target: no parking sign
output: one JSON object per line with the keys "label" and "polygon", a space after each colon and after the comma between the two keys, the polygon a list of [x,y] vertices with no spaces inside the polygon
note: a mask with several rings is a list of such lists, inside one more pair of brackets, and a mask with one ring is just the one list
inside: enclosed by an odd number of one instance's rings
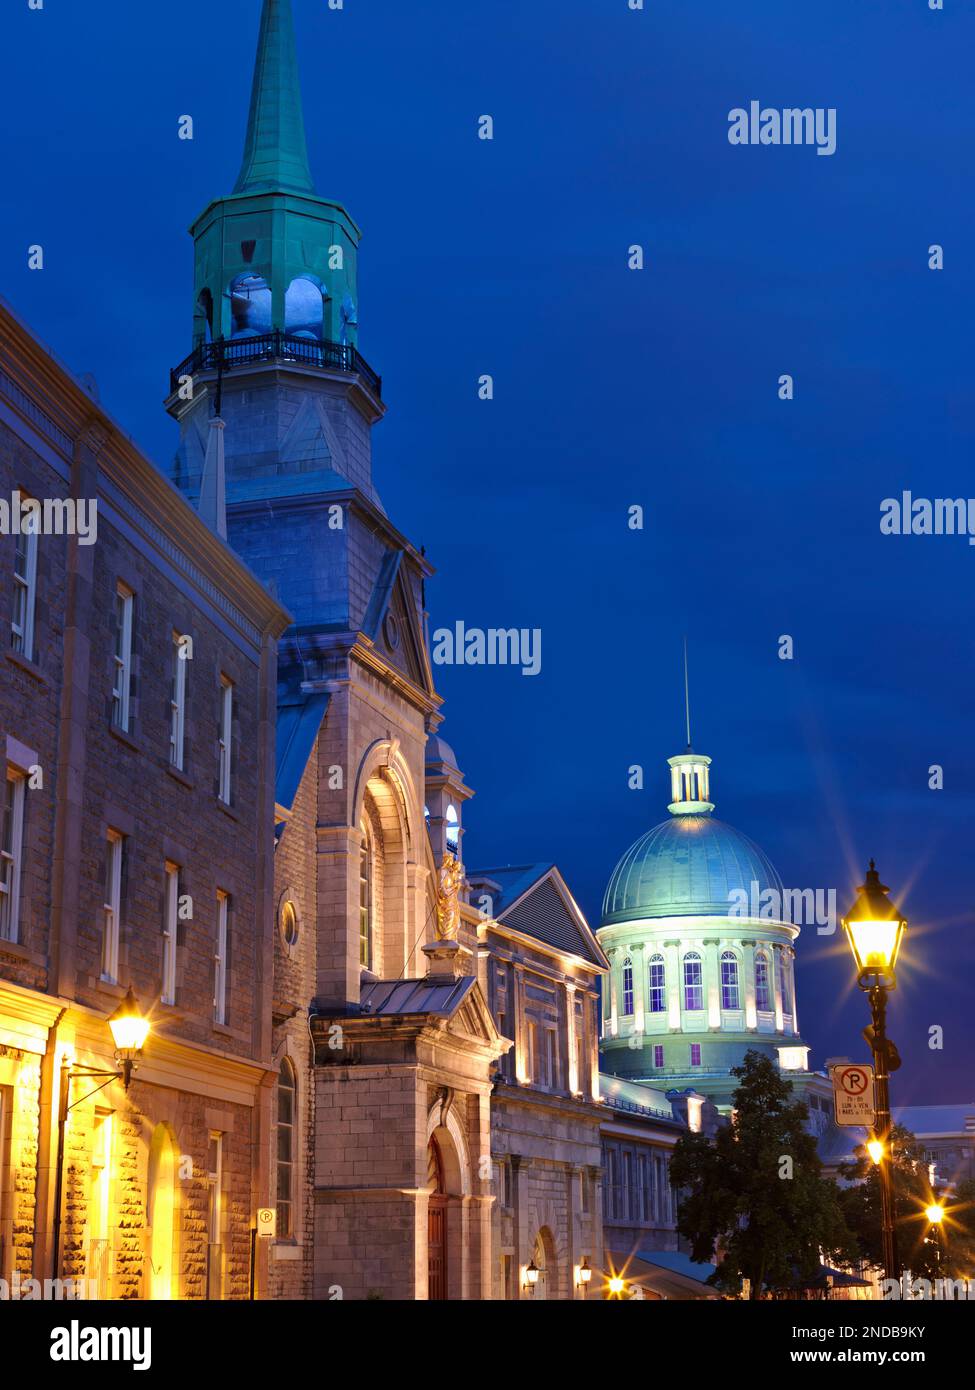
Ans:
{"label": "no parking sign", "polygon": [[834,1096],[835,1119],[836,1125],[870,1127],[875,1123],[874,1072],[872,1065],[860,1064],[845,1064],[832,1067],[832,1077]]}

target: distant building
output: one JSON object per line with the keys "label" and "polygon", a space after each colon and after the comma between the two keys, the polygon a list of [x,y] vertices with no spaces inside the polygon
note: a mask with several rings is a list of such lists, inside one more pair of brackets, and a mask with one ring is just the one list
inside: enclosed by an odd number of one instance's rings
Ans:
{"label": "distant building", "polygon": [[954,1185],[966,1181],[975,1181],[975,1103],[964,1105],[939,1105],[895,1107],[893,1111],[894,1122],[903,1126],[915,1135],[926,1163],[933,1166],[934,1181],[939,1185]]}

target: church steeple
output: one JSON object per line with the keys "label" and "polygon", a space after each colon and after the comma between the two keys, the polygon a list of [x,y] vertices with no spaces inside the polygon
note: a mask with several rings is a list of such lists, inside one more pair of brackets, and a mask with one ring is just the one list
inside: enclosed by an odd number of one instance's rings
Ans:
{"label": "church steeple", "polygon": [[289,0],[263,0],[263,6],[243,162],[233,193],[286,192],[314,194],[314,186],[308,162],[291,4]]}

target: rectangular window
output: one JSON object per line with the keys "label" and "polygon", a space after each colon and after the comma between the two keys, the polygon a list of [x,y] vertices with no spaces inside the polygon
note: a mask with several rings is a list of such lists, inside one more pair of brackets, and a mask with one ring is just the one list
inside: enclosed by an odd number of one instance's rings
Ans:
{"label": "rectangular window", "polygon": [[14,588],[11,639],[12,649],[32,661],[34,653],[34,633],[36,604],[37,536],[36,530],[32,529],[17,535],[14,562]]}
{"label": "rectangular window", "polygon": [[663,1045],[655,1044],[653,1050],[654,1068],[663,1068],[664,1064],[664,1049]]}
{"label": "rectangular window", "polygon": [[171,685],[170,756],[170,764],[179,771],[184,770],[185,720],[187,669],[186,649],[180,634],[173,632]]}
{"label": "rectangular window", "polygon": [[96,1110],[92,1134],[91,1177],[91,1195],[88,1226],[89,1234],[88,1267],[87,1277],[96,1283],[98,1299],[110,1299],[111,1257],[112,1170],[113,1134],[113,1112]]}
{"label": "rectangular window", "polygon": [[634,1010],[633,968],[628,959],[624,964],[622,970],[622,1015],[627,1016],[632,1015]]}
{"label": "rectangular window", "polygon": [[175,1003],[176,989],[176,966],[179,894],[179,867],[168,862],[165,867],[165,901],[163,935],[163,961],[161,1003],[171,1005]]}
{"label": "rectangular window", "polygon": [[222,1263],[223,1153],[223,1134],[211,1133],[209,1138],[207,1180],[208,1265],[207,1286],[207,1299],[220,1299],[222,1295]]}
{"label": "rectangular window", "polygon": [[232,744],[233,684],[226,676],[221,676],[221,701],[219,755],[219,799],[225,804],[230,805],[232,789]]}
{"label": "rectangular window", "polygon": [[24,813],[26,778],[22,772],[8,765],[2,809],[2,826],[0,830],[0,940],[17,943],[19,939],[20,896],[23,850]]}
{"label": "rectangular window", "polygon": [[115,830],[109,829],[107,833],[102,963],[101,976],[103,980],[113,983],[117,983],[120,939],[122,870],[123,865],[124,837]]}
{"label": "rectangular window", "polygon": [[112,701],[112,723],[123,732],[128,732],[130,723],[130,699],[134,594],[120,583],[116,591],[116,636],[114,660],[114,679]]}
{"label": "rectangular window", "polygon": [[225,892],[217,890],[217,918],[214,969],[215,988],[214,993],[215,1022],[220,1025],[226,1025],[226,1018],[229,936],[229,916],[230,898]]}
{"label": "rectangular window", "polygon": [[724,952],[721,958],[720,966],[721,1008],[727,1010],[738,1010],[739,1006],[738,961],[731,952]]}
{"label": "rectangular window", "polygon": [[693,1066],[701,1066],[701,1044],[690,1044],[690,1064]]}
{"label": "rectangular window", "polygon": [[515,1297],[513,1277],[513,1257],[509,1254],[502,1254],[501,1259],[501,1277],[502,1299],[512,1301]]}

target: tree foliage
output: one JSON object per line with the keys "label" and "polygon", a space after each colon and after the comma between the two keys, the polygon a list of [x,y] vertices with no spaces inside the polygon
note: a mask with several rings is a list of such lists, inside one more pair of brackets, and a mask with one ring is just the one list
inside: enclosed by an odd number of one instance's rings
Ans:
{"label": "tree foliage", "polygon": [[748,1278],[753,1299],[768,1291],[790,1289],[815,1276],[822,1259],[845,1262],[855,1255],[856,1245],[844,1221],[836,1183],[823,1178],[815,1137],[807,1131],[808,1110],[805,1102],[792,1100],[792,1088],[768,1056],[749,1050],[742,1065],[732,1070],[740,1082],[734,1094],[734,1121],[722,1126],[712,1142],[700,1134],[684,1135],[676,1145],[671,1165],[672,1182],[686,1192],[679,1206],[678,1231],[690,1241],[695,1261],[711,1261],[718,1251],[721,1260],[713,1281],[724,1291],[737,1293]]}
{"label": "tree foliage", "polygon": [[[939,1233],[934,1231],[924,1213],[927,1206],[935,1200],[922,1150],[911,1132],[896,1124],[891,1132],[892,1182],[899,1265],[914,1275],[930,1279],[975,1277],[975,1183],[967,1180],[956,1185],[951,1195],[940,1199],[947,1215]],[[855,1161],[841,1166],[840,1175],[852,1185],[841,1192],[841,1205],[846,1223],[855,1239],[859,1257],[878,1266],[882,1261],[879,1171],[862,1145],[857,1147]]]}

